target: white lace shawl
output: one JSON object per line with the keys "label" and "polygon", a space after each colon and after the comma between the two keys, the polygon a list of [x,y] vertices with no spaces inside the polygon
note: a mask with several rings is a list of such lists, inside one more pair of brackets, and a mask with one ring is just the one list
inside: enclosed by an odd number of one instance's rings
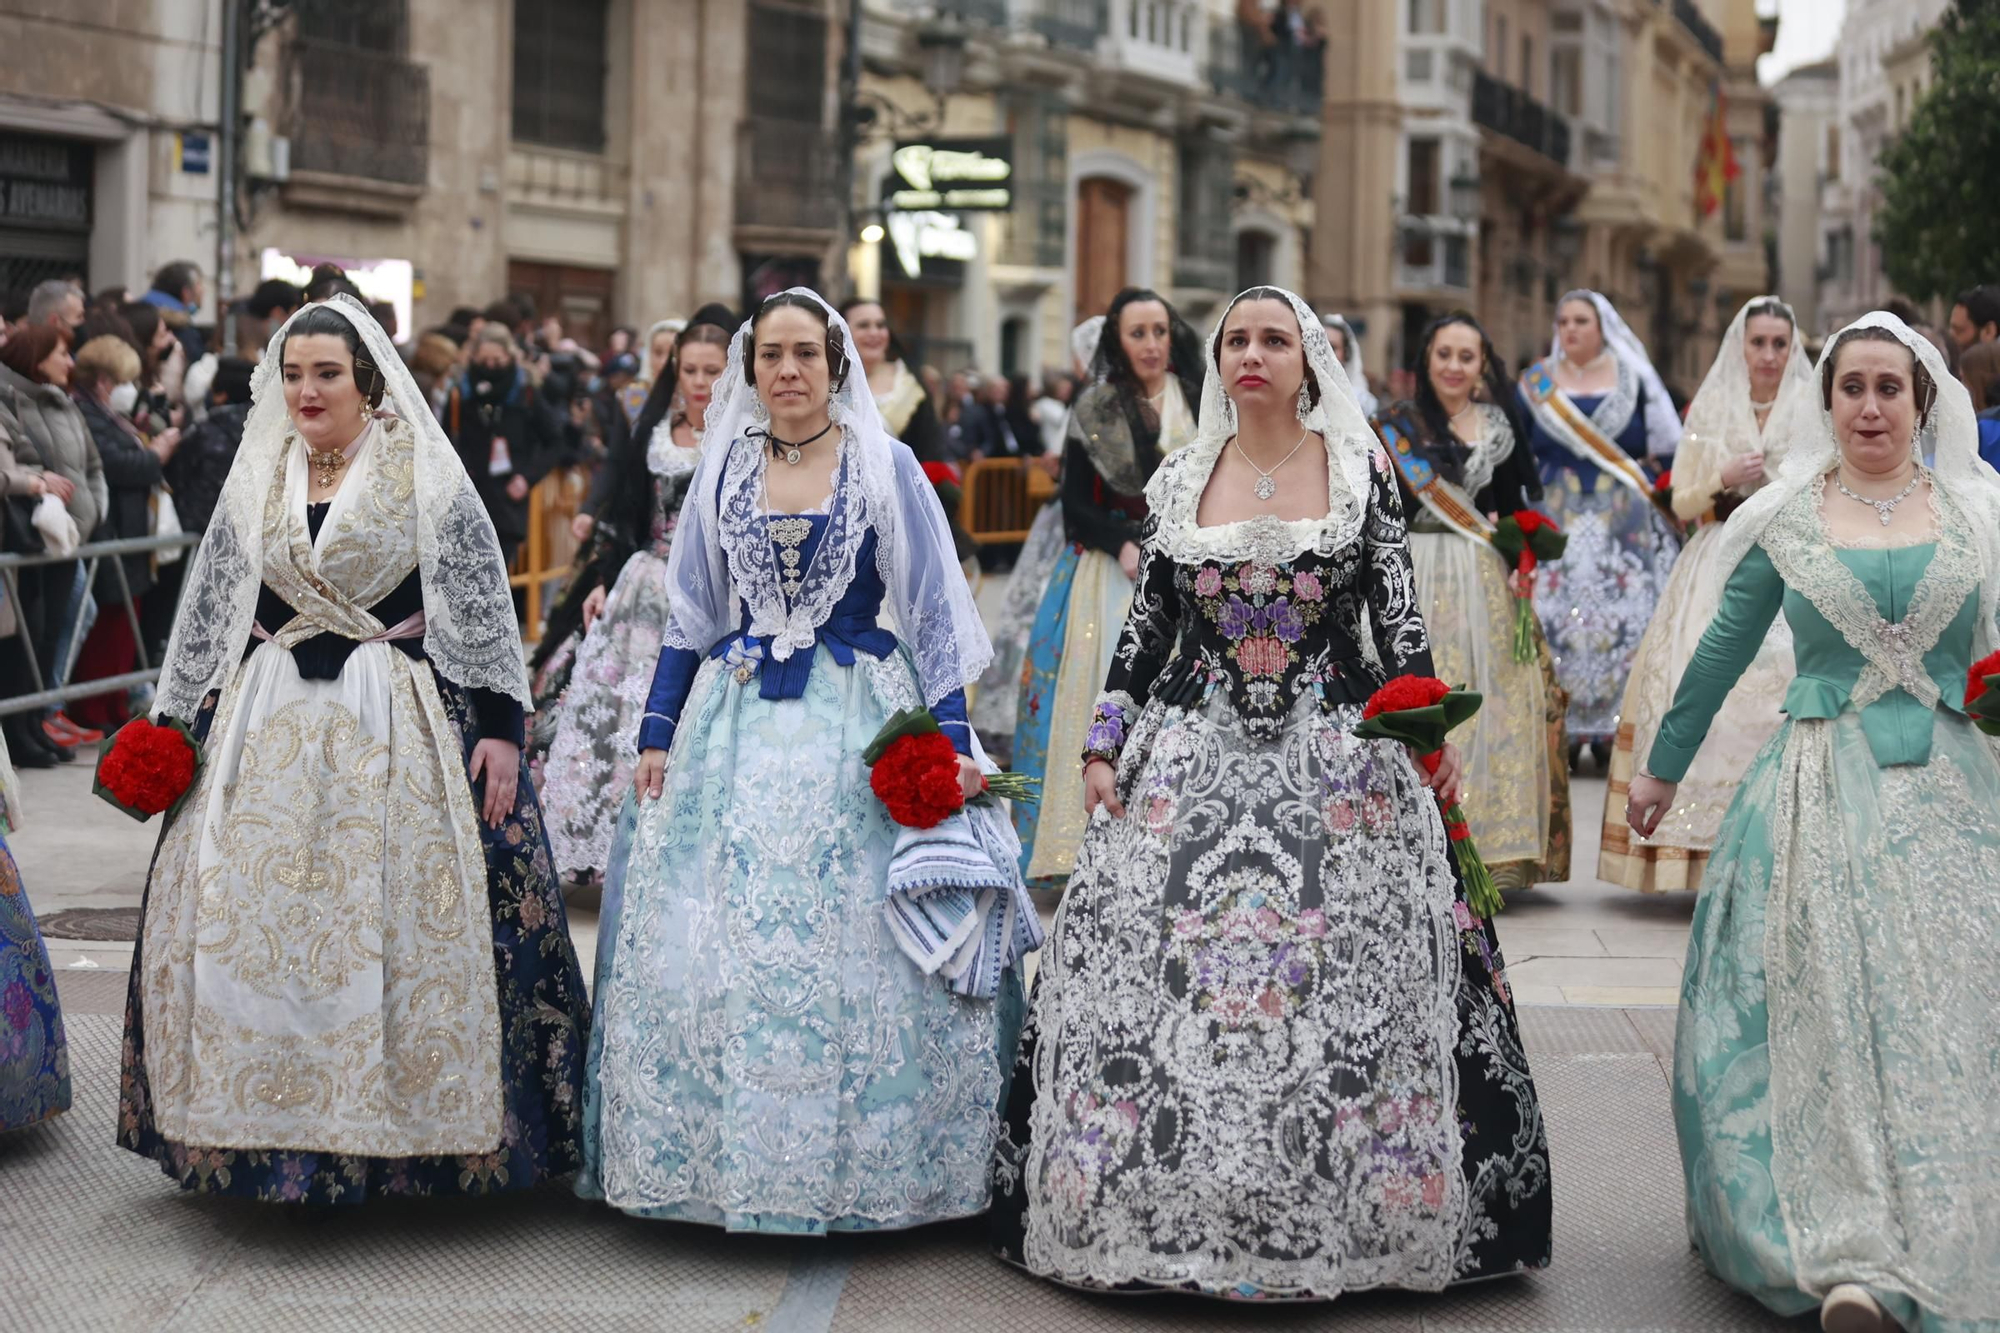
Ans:
{"label": "white lace shawl", "polygon": [[1237,431],[1237,415],[1214,361],[1214,346],[1239,296],[1226,305],[1204,347],[1207,366],[1195,439],[1165,460],[1146,489],[1149,509],[1157,517],[1154,540],[1176,560],[1194,564],[1206,559],[1289,560],[1309,549],[1330,553],[1358,539],[1366,518],[1370,492],[1369,468],[1379,444],[1320,320],[1297,295],[1285,291],[1299,322],[1307,369],[1320,388],[1320,400],[1301,424],[1322,436],[1328,457],[1329,510],[1325,518],[1289,521],[1266,517],[1204,529],[1195,522],[1200,498],[1222,450]]}
{"label": "white lace shawl", "polygon": [[[350,320],[387,385],[380,411],[396,416],[411,428],[382,437],[409,441],[409,456],[377,458],[376,467],[408,467],[415,494],[419,566],[426,622],[423,648],[440,674],[464,687],[495,690],[529,707],[530,693],[520,633],[496,532],[466,469],[387,335],[362,304],[343,294],[319,304]],[[206,694],[223,686],[249,640],[264,569],[264,508],[275,478],[292,454],[295,435],[287,410],[280,366],[289,330],[310,306],[303,307],[273,335],[253,377],[253,401],[240,446],[207,531],[191,563],[157,690],[154,715],[192,720]]]}
{"label": "white lace shawl", "polygon": [[[750,634],[771,639],[774,660],[812,649],[821,627],[855,577],[858,555],[868,531],[877,533],[876,562],[896,631],[914,658],[925,702],[934,705],[955,689],[974,683],[991,659],[991,645],[966,582],[937,493],[909,448],[889,435],[856,358],[829,406],[841,437],[828,523],[796,598],[788,601],[780,587],[777,557],[763,521],[768,447],[745,433],[764,420],[763,405],[746,377],[744,352],[753,322],[747,319],[730,345],[727,365],[706,413],[702,452],[668,560],[668,590],[672,610],[664,645],[706,653],[738,627],[738,599],[750,610]],[[853,339],[843,318],[815,292],[793,289],[818,304],[852,356]]]}
{"label": "white lace shawl", "polygon": [[[1745,345],[1749,312],[1756,306],[1782,302],[1771,296],[1758,296],[1745,303],[1728,326],[1713,364],[1690,405],[1674,462],[1674,503],[1676,512],[1683,520],[1694,520],[1709,508],[1712,497],[1723,489],[1721,473],[1728,460],[1745,454],[1762,453],[1770,476],[1781,463],[1778,434],[1759,427],[1754,409]],[[1794,320],[1794,337],[1773,405],[1766,417],[1766,428],[1778,422],[1791,397],[1811,392],[1812,364],[1797,333]]]}
{"label": "white lace shawl", "polygon": [[[1674,454],[1681,431],[1681,424],[1675,413],[1673,402],[1643,346],[1606,297],[1586,288],[1565,293],[1557,307],[1572,300],[1587,300],[1597,313],[1605,347],[1610,350],[1621,367],[1635,374],[1646,395],[1645,416],[1648,453],[1657,458]],[[1559,333],[1551,344],[1551,360],[1563,360]],[[1610,435],[1618,434],[1600,419],[1599,424]]]}

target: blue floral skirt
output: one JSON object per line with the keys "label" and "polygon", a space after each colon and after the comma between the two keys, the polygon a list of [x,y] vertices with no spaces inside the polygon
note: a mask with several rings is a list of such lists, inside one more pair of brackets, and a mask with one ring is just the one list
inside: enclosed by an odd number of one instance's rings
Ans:
{"label": "blue floral skirt", "polygon": [[[575,1170],[580,1162],[581,1084],[589,1020],[588,1003],[533,786],[524,768],[512,813],[498,830],[479,822],[486,854],[501,1032],[504,1121],[501,1145],[491,1154],[386,1159],[333,1153],[215,1148],[169,1141],[155,1129],[145,1067],[145,1028],[140,984],[145,946],[143,932],[134,953],[123,1050],[118,1143],[153,1160],[185,1189],[278,1202],[351,1205],[382,1196],[481,1195],[525,1188]],[[467,762],[480,736],[465,692],[439,676],[438,693],[460,734]],[[212,697],[195,724],[203,736],[214,716]],[[484,784],[475,782],[475,803]]]}
{"label": "blue floral skirt", "polygon": [[593,1031],[589,1056],[584,1166],[576,1190],[636,1216],[791,1234],[897,1229],[984,1212],[1000,1107],[1022,1017],[1020,983],[1010,971],[993,1001],[958,997],[941,976],[926,976],[895,944],[885,918],[887,868],[899,832],[871,790],[861,755],[890,713],[914,700],[914,676],[901,658],[843,666],[819,647],[802,699],[768,699],[713,661],[695,678],[660,798],[637,808],[628,799],[613,834],[599,934]]}
{"label": "blue floral skirt", "polygon": [[61,1014],[50,963],[10,850],[0,839],[0,1131],[24,1128],[61,1113],[71,1105],[71,1084]]}

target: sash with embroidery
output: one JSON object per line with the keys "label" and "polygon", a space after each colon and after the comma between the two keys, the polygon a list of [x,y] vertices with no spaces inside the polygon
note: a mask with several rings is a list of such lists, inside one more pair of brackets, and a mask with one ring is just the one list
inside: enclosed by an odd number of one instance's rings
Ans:
{"label": "sash with embroidery", "polygon": [[1380,430],[1389,454],[1404,482],[1428,512],[1452,530],[1477,541],[1490,542],[1495,530],[1461,487],[1442,477],[1431,463],[1416,453],[1407,434],[1386,421],[1381,423]]}
{"label": "sash with embroidery", "polygon": [[1523,373],[1519,382],[1538,419],[1551,436],[1583,461],[1587,461],[1657,504],[1655,489],[1642,467],[1614,441],[1605,436],[1592,419],[1578,408],[1567,392],[1558,387],[1544,362],[1536,362]]}

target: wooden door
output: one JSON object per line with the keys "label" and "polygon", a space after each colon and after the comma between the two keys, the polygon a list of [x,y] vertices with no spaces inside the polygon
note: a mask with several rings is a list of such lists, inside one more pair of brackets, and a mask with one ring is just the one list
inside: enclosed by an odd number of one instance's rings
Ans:
{"label": "wooden door", "polygon": [[1075,296],[1075,317],[1077,321],[1105,313],[1115,295],[1128,285],[1129,217],[1134,190],[1121,182],[1094,176],[1079,182],[1077,216]]}
{"label": "wooden door", "polygon": [[604,346],[613,323],[612,293],[616,275],[610,270],[511,259],[508,266],[508,291],[528,293],[535,301],[539,320],[554,315],[560,316],[566,334],[587,349],[598,353]]}

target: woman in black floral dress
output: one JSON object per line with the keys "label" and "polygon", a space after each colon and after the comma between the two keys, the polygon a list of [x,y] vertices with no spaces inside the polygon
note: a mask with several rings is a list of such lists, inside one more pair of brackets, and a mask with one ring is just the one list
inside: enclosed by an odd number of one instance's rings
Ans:
{"label": "woman in black floral dress", "polygon": [[1084,754],[1091,824],[1043,959],[996,1172],[994,1243],[1003,1257],[1062,1283],[1119,1290],[1182,1289],[1241,1299],[1325,1299],[1383,1285],[1428,1290],[1549,1262],[1550,1204],[1546,1139],[1491,927],[1470,914],[1437,807],[1456,785],[1456,754],[1429,780],[1401,746],[1354,736],[1362,705],[1383,680],[1361,645],[1366,634],[1389,674],[1432,674],[1394,477],[1313,314],[1291,294],[1261,287],[1236,298],[1211,344],[1199,435],[1154,477],[1138,587]]}

